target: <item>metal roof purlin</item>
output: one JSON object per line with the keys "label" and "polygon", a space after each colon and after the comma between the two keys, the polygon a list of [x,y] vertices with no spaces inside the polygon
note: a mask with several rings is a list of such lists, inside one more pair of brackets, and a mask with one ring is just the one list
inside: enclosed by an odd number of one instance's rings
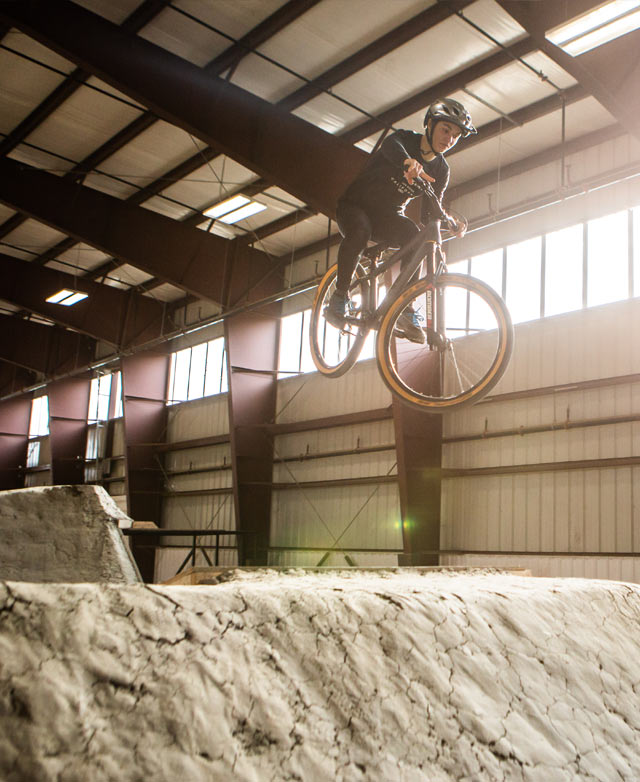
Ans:
{"label": "metal roof purlin", "polygon": [[[140,207],[91,188],[67,181],[49,173],[6,159],[0,159],[0,201],[99,249],[199,296],[218,303],[224,301],[225,286],[229,283],[227,267],[228,241],[188,226],[151,210]],[[246,275],[258,277],[271,265],[266,255],[245,247],[243,253],[234,257],[233,277]]]}
{"label": "metal roof purlin", "polygon": [[[27,310],[67,327],[122,348],[159,337],[163,332],[164,306],[151,299],[79,278],[67,273],[44,267],[36,267],[10,256],[0,254],[0,297],[11,301]],[[89,298],[73,307],[66,307],[45,302],[45,297],[64,287],[76,289],[89,294]],[[122,324],[126,324],[126,332],[121,335]]]}
{"label": "metal roof purlin", "polygon": [[95,339],[79,333],[55,326],[48,326],[0,314],[0,360],[9,363],[48,375],[83,367],[91,361],[95,348]]}
{"label": "metal roof purlin", "polygon": [[[194,65],[145,40],[124,33],[120,28],[66,0],[34,0],[27,4],[4,4],[0,16],[41,42],[79,64],[167,120],[215,146],[219,145],[229,155],[320,211],[333,215],[337,197],[366,160],[366,153],[353,148],[316,127],[229,83],[213,78]],[[327,159],[334,161],[328,177]]]}
{"label": "metal roof purlin", "polygon": [[590,0],[575,1],[571,10],[553,0],[540,0],[532,9],[531,4],[506,0],[498,0],[501,7],[526,29],[541,51],[579,82],[591,94],[632,134],[640,139],[640,105],[638,85],[640,80],[640,66],[638,55],[640,48],[640,31],[637,30],[578,57],[572,57],[546,39],[545,32],[566,19],[558,19],[559,6],[568,13],[570,19],[578,10],[583,12],[598,4]]}

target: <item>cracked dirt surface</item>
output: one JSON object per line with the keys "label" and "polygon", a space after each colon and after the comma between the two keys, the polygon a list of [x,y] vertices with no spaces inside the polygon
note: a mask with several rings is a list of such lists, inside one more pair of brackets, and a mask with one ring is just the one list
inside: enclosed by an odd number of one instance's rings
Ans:
{"label": "cracked dirt surface", "polygon": [[119,526],[131,526],[131,520],[120,510],[104,488],[92,485],[80,486],[69,485],[0,491],[0,580],[14,580],[38,582],[103,582],[127,584],[140,582],[140,575],[119,530]]}
{"label": "cracked dirt surface", "polygon": [[194,587],[127,585],[0,583],[0,777],[4,782],[138,780],[198,782],[213,780],[336,780],[512,782],[615,782],[640,779],[640,587],[605,581],[532,579],[493,573],[406,572],[238,572],[219,585]]}

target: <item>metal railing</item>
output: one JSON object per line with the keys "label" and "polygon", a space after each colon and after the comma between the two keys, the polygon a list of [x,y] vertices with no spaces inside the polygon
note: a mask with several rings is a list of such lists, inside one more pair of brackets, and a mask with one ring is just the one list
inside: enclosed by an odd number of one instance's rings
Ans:
{"label": "metal railing", "polygon": [[[164,542],[159,538],[176,537],[191,537],[189,552],[176,572],[178,575],[191,561],[191,566],[195,568],[197,551],[201,551],[206,561],[210,567],[220,566],[220,550],[238,550],[238,564],[241,560],[246,560],[248,553],[246,543],[243,548],[241,557],[241,544],[238,538],[253,538],[254,550],[256,533],[243,530],[209,529],[192,529],[138,528],[132,527],[120,529],[123,535],[133,538],[135,542],[134,548],[150,548],[159,549],[182,548],[186,547]],[[199,545],[197,541],[202,537],[215,537],[215,545]],[[235,545],[221,545],[220,538],[233,535],[236,539]],[[214,550],[214,560],[212,563],[207,551]]]}

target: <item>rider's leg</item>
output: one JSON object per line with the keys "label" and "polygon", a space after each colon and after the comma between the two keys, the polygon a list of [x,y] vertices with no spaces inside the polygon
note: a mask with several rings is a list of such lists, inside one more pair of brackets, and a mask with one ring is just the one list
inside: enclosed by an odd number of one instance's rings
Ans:
{"label": "rider's leg", "polygon": [[338,251],[338,271],[336,289],[346,294],[351,283],[353,274],[362,251],[366,248],[372,233],[372,223],[366,211],[360,205],[342,201],[337,204],[336,217],[338,226],[343,238]]}
{"label": "rider's leg", "polygon": [[[382,240],[393,246],[402,247],[417,235],[419,230],[415,223],[406,216],[396,213],[390,215],[382,215],[374,222],[375,228],[374,239],[378,241]],[[422,317],[411,307],[407,307],[396,323],[397,328],[408,340],[421,344],[425,342],[425,335],[421,325]],[[401,268],[412,259],[406,258],[401,261]],[[411,279],[416,279],[420,272],[418,269]]]}
{"label": "rider's leg", "polygon": [[340,201],[338,205],[336,215],[338,226],[343,236],[338,252],[338,269],[336,285],[336,289],[329,302],[326,314],[327,319],[336,326],[344,323],[344,319],[348,312],[348,290],[357,264],[362,252],[366,247],[371,235],[371,222],[364,209],[355,204]]}

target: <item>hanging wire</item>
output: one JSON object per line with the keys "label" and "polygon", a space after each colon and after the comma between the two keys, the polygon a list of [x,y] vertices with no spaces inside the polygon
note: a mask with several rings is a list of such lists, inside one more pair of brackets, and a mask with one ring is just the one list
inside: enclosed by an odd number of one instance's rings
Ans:
{"label": "hanging wire", "polygon": [[83,79],[79,79],[70,73],[50,65],[38,59],[4,44],[0,42],[0,49],[7,51],[17,56],[40,66],[50,71],[65,77],[65,78],[75,82],[80,86],[82,86],[104,95],[123,104],[141,111],[146,110],[141,105],[125,98],[108,90],[89,83]]}
{"label": "hanging wire", "polygon": [[461,10],[457,9],[445,0],[439,0],[450,9],[452,13],[458,17],[502,50],[513,60],[519,63],[532,72],[540,79],[544,82],[548,83],[560,93],[563,89],[556,84],[542,71],[537,69],[525,61],[522,56],[515,55],[503,44],[480,26],[467,17]]}
{"label": "hanging wire", "polygon": [[[168,7],[193,21],[199,25],[225,38],[236,45],[241,45],[239,40],[197,17],[181,8],[177,7],[174,3],[169,3]],[[245,46],[246,54],[252,54],[293,76],[307,84],[312,84],[314,80],[304,76],[298,72],[274,59],[256,50]],[[379,118],[348,100],[338,95],[330,88],[321,89],[321,91],[370,119],[374,119],[380,122]]]}

